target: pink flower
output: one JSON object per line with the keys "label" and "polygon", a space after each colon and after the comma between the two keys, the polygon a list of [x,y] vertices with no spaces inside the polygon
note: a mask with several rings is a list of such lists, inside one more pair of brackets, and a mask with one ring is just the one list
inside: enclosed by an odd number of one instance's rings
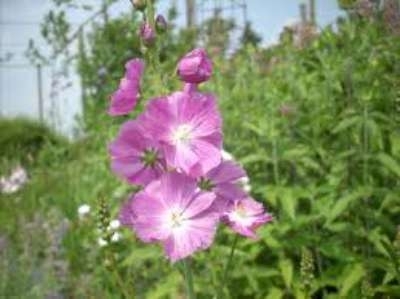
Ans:
{"label": "pink flower", "polygon": [[208,94],[176,92],[169,96],[152,100],[147,107],[146,118],[148,123],[147,128],[149,134],[159,141],[163,148],[166,160],[169,167],[175,168],[192,176],[199,176],[204,174],[219,164],[221,160],[222,134],[222,124],[221,117],[218,111],[214,97]]}
{"label": "pink flower", "polygon": [[214,194],[210,192],[202,192],[198,190],[195,180],[185,175],[174,172],[170,172],[164,174],[160,179],[149,184],[145,189],[133,196],[121,211],[120,216],[121,223],[132,228],[140,239],[144,242],[148,243],[155,242],[161,242],[164,247],[165,253],[172,262],[185,258],[191,255],[196,251],[206,249],[212,244],[218,223],[218,214],[212,208],[212,204],[215,198]]}
{"label": "pink flower", "polygon": [[223,161],[216,167],[212,169],[202,177],[199,180],[199,187],[204,190],[211,191],[215,193],[217,197],[215,207],[222,213],[226,212],[230,204],[237,200],[244,198],[246,194],[239,185],[239,180],[244,177],[246,177],[245,171],[238,165],[231,161]]}
{"label": "pink flower", "polygon": [[269,214],[265,212],[262,204],[256,201],[249,197],[238,200],[236,200],[233,202],[224,217],[224,221],[236,232],[240,234],[250,238],[257,239],[257,236],[255,232],[257,228],[266,223],[272,221],[273,217]]}
{"label": "pink flower", "polygon": [[178,66],[178,74],[181,80],[187,83],[194,83],[198,84],[208,80],[212,73],[212,63],[207,54],[205,50],[201,48],[197,48],[187,54],[179,61]]}
{"label": "pink flower", "polygon": [[145,185],[153,180],[158,178],[165,169],[163,159],[157,143],[146,136],[143,126],[143,120],[140,116],[137,120],[132,121],[128,121],[123,124],[117,137],[109,146],[109,150],[112,162],[111,167],[116,174],[124,178],[131,183]]}
{"label": "pink flower", "polygon": [[154,43],[155,39],[155,32],[154,30],[149,23],[146,22],[141,25],[139,34],[142,40],[145,45],[150,45]]}
{"label": "pink flower", "polygon": [[117,91],[115,91],[111,97],[111,102],[108,110],[108,114],[112,116],[116,116],[128,114],[136,105],[139,95],[140,86],[140,82],[144,69],[144,60],[136,58],[128,61],[125,66],[126,71],[125,76],[121,79],[119,87]]}

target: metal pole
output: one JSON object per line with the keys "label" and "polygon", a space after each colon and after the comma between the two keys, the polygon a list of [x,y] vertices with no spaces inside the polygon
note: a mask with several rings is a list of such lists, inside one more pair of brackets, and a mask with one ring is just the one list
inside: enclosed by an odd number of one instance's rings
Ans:
{"label": "metal pole", "polygon": [[43,105],[43,101],[42,82],[42,69],[40,64],[38,64],[37,67],[37,80],[38,98],[38,106],[39,118],[40,122],[43,122],[44,120]]}
{"label": "metal pole", "polygon": [[301,23],[304,24],[307,22],[307,8],[305,3],[301,3],[299,7],[300,7],[300,13]]}
{"label": "metal pole", "polygon": [[196,15],[195,7],[196,9],[196,4],[195,0],[186,0],[186,9],[187,27],[189,28],[193,28],[195,25],[196,19]]}
{"label": "metal pole", "polygon": [[104,24],[108,24],[108,8],[107,1],[105,0],[103,0],[102,7],[102,11]]}
{"label": "metal pole", "polygon": [[315,0],[309,0],[309,20],[312,25],[315,25],[316,24],[315,7]]}

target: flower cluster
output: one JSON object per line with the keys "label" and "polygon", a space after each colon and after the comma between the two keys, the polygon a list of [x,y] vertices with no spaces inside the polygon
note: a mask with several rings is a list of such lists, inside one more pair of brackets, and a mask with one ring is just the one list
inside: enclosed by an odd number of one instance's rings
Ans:
{"label": "flower cluster", "polygon": [[212,73],[212,64],[204,49],[195,49],[180,60],[177,69],[178,76],[184,83],[182,90],[150,100],[142,113],[134,120],[129,120],[123,124],[116,139],[109,146],[112,170],[129,183],[143,186],[141,190],[130,198],[120,211],[121,224],[130,227],[143,242],[161,242],[167,256],[173,262],[184,258],[199,250],[208,248],[212,243],[219,223],[225,223],[236,232],[247,237],[256,238],[256,228],[272,219],[271,215],[266,213],[262,205],[250,197],[243,188],[243,183],[249,188],[247,175],[242,167],[223,151],[222,119],[214,95],[197,91],[197,86],[209,79]]}
{"label": "flower cluster", "polygon": [[13,169],[11,174],[8,178],[6,177],[0,177],[0,192],[6,194],[11,194],[16,192],[19,190],[26,184],[28,180],[28,176],[26,171],[23,167],[19,166]]}

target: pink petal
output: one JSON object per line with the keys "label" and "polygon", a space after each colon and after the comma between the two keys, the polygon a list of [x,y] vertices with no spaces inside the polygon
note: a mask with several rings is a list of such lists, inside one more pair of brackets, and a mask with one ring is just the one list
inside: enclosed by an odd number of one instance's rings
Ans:
{"label": "pink petal", "polygon": [[161,198],[158,198],[143,191],[134,196],[132,206],[132,211],[136,218],[133,224],[135,230],[138,236],[142,241],[147,242],[151,242],[157,240],[162,240],[168,237],[170,233],[169,228],[165,226],[165,213],[167,212],[167,208]]}
{"label": "pink petal", "polygon": [[210,207],[213,203],[216,197],[214,193],[210,192],[200,192],[197,196],[193,198],[189,205],[186,208],[183,213],[184,217],[190,218],[194,217],[198,215]]}
{"label": "pink petal", "polygon": [[161,177],[161,187],[163,190],[163,196],[165,204],[170,207],[175,205],[184,208],[190,203],[194,193],[197,187],[197,184],[195,180],[183,174],[175,172],[171,172]]}
{"label": "pink petal", "polygon": [[246,174],[242,167],[231,161],[223,161],[216,167],[211,170],[206,174],[207,178],[211,179],[212,182],[217,183],[234,182],[243,177],[247,175]]}
{"label": "pink petal", "polygon": [[195,139],[191,144],[191,149],[195,154],[198,158],[201,165],[201,175],[205,174],[213,168],[217,166],[221,161],[221,157],[220,148],[213,145],[200,139]]}
{"label": "pink petal", "polygon": [[201,217],[190,220],[187,228],[177,232],[164,241],[164,249],[166,254],[172,262],[185,258],[193,254],[195,251],[207,249],[212,244],[215,234],[217,226],[218,216],[216,213],[206,213]]}

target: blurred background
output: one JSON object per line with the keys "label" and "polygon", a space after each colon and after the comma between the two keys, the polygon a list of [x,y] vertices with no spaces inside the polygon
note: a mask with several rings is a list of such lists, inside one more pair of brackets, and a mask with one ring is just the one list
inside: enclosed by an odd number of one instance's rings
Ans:
{"label": "blurred background", "polygon": [[[35,48],[43,55],[51,55],[51,46],[46,38],[42,38],[45,29],[51,19],[43,20],[44,15],[55,8],[53,2],[44,0],[30,1],[17,0],[19,1],[2,1],[0,9],[1,16],[0,35],[1,88],[0,101],[0,114],[7,117],[24,116],[44,121],[54,129],[67,136],[73,136],[79,128],[76,118],[82,116],[82,86],[74,64],[66,70],[59,63],[58,55],[54,55],[48,62],[30,60],[29,43],[35,41]],[[234,53],[240,46],[240,38],[247,23],[250,29],[257,28],[256,35],[260,46],[267,47],[277,43],[284,27],[294,26],[302,19],[302,8],[306,7],[307,1],[268,2],[256,1],[196,1],[187,3],[183,1],[158,1],[159,12],[165,15],[172,5],[178,11],[173,21],[177,29],[198,25],[204,32],[208,22],[214,15],[229,21],[224,25],[228,28],[214,28],[213,30],[227,29],[229,36],[228,54]],[[70,4],[63,17],[68,23],[68,30],[62,34],[72,34],[61,51],[68,51],[72,55],[78,54],[78,32],[89,32],[95,23],[111,20],[127,13],[127,0],[108,4],[106,0],[102,4],[97,1],[78,1],[76,5]],[[322,27],[335,22],[336,18],[344,13],[339,10],[337,0],[329,0],[313,3],[313,11],[303,17],[318,19],[318,25]],[[20,82],[24,82],[24,88],[18,88]],[[68,72],[68,76],[63,76],[63,72]],[[104,7],[101,13],[96,12]]]}
{"label": "blurred background", "polygon": [[[0,298],[184,298],[184,289],[178,266],[172,266],[164,259],[160,248],[141,244],[130,232],[120,229],[117,220],[120,206],[136,188],[114,177],[110,170],[107,145],[116,135],[120,126],[127,118],[112,118],[106,114],[110,96],[117,88],[127,60],[134,57],[148,57],[150,51],[157,62],[146,67],[141,102],[134,117],[148,99],[181,88],[174,69],[180,57],[198,45],[206,48],[214,63],[214,75],[201,89],[217,95],[224,120],[224,146],[247,171],[252,196],[265,204],[275,217],[274,223],[261,229],[259,241],[240,239],[230,280],[223,290],[224,298],[400,298],[400,4],[398,0],[310,0],[306,1],[210,0],[154,0],[156,14],[162,14],[167,20],[166,32],[157,34],[154,49],[144,49],[137,34],[143,17],[128,0],[0,0]],[[195,287],[199,298],[214,298],[234,235],[222,226],[212,248],[195,256]]]}

